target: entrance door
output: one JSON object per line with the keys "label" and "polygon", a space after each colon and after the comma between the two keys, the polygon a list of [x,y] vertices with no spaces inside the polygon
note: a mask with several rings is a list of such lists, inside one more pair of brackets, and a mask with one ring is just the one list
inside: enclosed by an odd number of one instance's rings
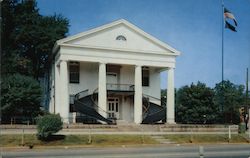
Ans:
{"label": "entrance door", "polygon": [[119,98],[113,97],[115,98],[108,98],[108,104],[107,102],[108,106],[108,118],[114,118],[119,119]]}

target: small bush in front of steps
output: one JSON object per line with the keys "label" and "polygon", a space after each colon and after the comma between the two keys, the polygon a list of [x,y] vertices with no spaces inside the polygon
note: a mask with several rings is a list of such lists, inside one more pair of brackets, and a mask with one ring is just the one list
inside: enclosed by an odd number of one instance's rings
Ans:
{"label": "small bush in front of steps", "polygon": [[49,114],[42,116],[37,119],[37,129],[38,133],[37,134],[37,138],[40,140],[48,141],[53,134],[58,132],[58,131],[62,129],[63,125],[63,123],[59,114]]}

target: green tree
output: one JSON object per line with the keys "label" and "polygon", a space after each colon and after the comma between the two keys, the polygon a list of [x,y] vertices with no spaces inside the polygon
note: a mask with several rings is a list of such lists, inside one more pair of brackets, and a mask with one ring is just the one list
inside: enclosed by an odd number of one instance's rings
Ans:
{"label": "green tree", "polygon": [[[43,76],[50,66],[50,62],[53,57],[52,50],[54,43],[59,39],[65,37],[68,30],[69,23],[67,19],[60,15],[46,16],[39,14],[39,9],[37,8],[37,4],[35,0],[3,0],[1,2],[1,20],[2,24],[1,31],[2,42],[1,55],[1,75],[3,79],[1,93],[2,91],[1,101],[3,112],[3,117],[23,116],[32,117],[36,116],[39,111],[40,100],[41,96],[40,91],[39,84],[31,78],[25,76],[29,76],[31,76],[37,80],[38,78]],[[17,73],[24,75],[24,76],[19,75],[12,75]],[[7,85],[11,85],[11,89],[8,89]],[[33,94],[30,96],[26,95],[29,93]],[[9,83],[6,85],[3,83]],[[8,81],[9,79],[13,81]]]}
{"label": "green tree", "polygon": [[233,123],[237,124],[240,122],[239,111],[240,105],[241,107],[244,103],[244,86],[242,85],[236,85],[231,82],[227,80],[228,81],[224,81],[217,84],[216,85],[214,89],[215,93],[214,101],[216,106],[219,107],[220,107],[220,111],[222,115],[221,118],[222,119],[221,122],[228,123]]}
{"label": "green tree", "polygon": [[2,25],[1,34],[3,38],[2,49],[2,73],[6,74],[10,73],[15,73],[17,72],[26,75],[32,76],[37,79],[41,76],[48,67],[49,62],[52,55],[52,49],[55,42],[59,39],[65,37],[68,30],[69,23],[67,19],[60,15],[48,16],[43,16],[39,14],[39,11],[35,0],[4,0],[1,2],[2,8]]}
{"label": "green tree", "polygon": [[25,76],[18,74],[13,74],[15,75],[10,75],[2,77],[1,88],[1,106],[2,118],[4,122],[10,122],[10,118],[17,117],[26,117],[26,119],[31,120],[36,117],[39,113],[41,113],[40,107],[41,93],[41,89],[39,83],[31,77]]}
{"label": "green tree", "polygon": [[47,140],[51,137],[50,136],[62,129],[62,127],[63,123],[59,114],[49,114],[42,116],[38,118],[37,123],[37,135],[38,139],[43,140]]}
{"label": "green tree", "polygon": [[216,123],[218,116],[218,109],[213,102],[214,92],[211,88],[207,87],[204,83],[198,82],[196,85],[192,83],[190,86],[185,86],[181,88],[177,91],[176,100],[176,121],[179,123],[192,123],[196,124],[207,123]]}

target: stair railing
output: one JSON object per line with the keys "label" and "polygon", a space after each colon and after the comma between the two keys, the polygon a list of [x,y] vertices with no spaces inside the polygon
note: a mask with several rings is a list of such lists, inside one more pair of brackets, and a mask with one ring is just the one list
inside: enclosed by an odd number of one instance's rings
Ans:
{"label": "stair railing", "polygon": [[[148,116],[154,115],[155,114],[161,112],[161,111],[166,109],[167,108],[163,106],[161,106],[165,104],[166,106],[166,101],[152,96],[145,94],[143,94],[143,108],[145,109],[142,116],[143,116],[143,119],[147,117]],[[148,111],[150,107],[150,102],[154,103],[154,104],[159,106],[163,108],[162,109],[158,111],[148,114]],[[162,102],[163,100],[163,104]]]}
{"label": "stair railing", "polygon": [[74,98],[74,102],[76,102],[89,108],[92,108],[93,110],[93,107],[85,104],[82,102],[78,100],[88,95],[88,93],[89,89],[85,89],[87,90],[84,90],[76,94],[75,94]]}
{"label": "stair railing", "polygon": [[82,98],[88,95],[88,93],[89,89],[85,89],[87,90],[84,90],[76,94],[75,93],[74,99],[75,101],[80,99],[81,98]]}
{"label": "stair railing", "polygon": [[145,94],[143,94],[143,108],[145,109],[144,112],[145,115],[150,107],[150,102],[151,102],[161,107],[161,99],[155,97]]}
{"label": "stair railing", "polygon": [[[95,101],[97,97],[96,96],[98,93],[98,88],[96,88],[93,92],[91,96],[91,99],[93,103],[93,107],[94,106],[96,110],[103,112],[108,116],[109,113],[100,107],[99,108],[98,103],[97,105]],[[115,117],[113,120],[112,118],[113,123],[115,123],[115,119],[116,121]]]}
{"label": "stair railing", "polygon": [[80,100],[76,100],[74,101],[89,108],[94,109],[94,107],[88,105],[83,103],[84,102],[78,101]]}
{"label": "stair railing", "polygon": [[143,118],[145,118],[147,113],[150,106],[149,98],[143,96],[142,100],[143,108],[143,115],[142,113]]}
{"label": "stair railing", "polygon": [[[159,98],[154,97],[146,94],[143,94],[143,97],[148,98],[150,99],[148,100],[155,104],[159,106],[162,106],[161,102],[163,101]],[[164,103],[165,103],[165,102],[164,101]]]}
{"label": "stair railing", "polygon": [[105,89],[109,90],[122,91],[134,91],[134,85],[130,84],[120,84],[108,83],[106,84],[107,88]]}

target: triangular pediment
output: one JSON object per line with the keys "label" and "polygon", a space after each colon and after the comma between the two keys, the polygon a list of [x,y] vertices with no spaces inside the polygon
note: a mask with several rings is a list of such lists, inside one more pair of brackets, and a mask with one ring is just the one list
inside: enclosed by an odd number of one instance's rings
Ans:
{"label": "triangular pediment", "polygon": [[134,25],[123,19],[111,23],[103,26],[72,36],[70,36],[64,39],[57,41],[57,44],[60,45],[65,44],[77,46],[94,47],[109,49],[130,50],[135,51],[155,53],[166,53],[176,55],[181,54],[176,50],[165,43],[164,43],[152,36],[148,34]]}

